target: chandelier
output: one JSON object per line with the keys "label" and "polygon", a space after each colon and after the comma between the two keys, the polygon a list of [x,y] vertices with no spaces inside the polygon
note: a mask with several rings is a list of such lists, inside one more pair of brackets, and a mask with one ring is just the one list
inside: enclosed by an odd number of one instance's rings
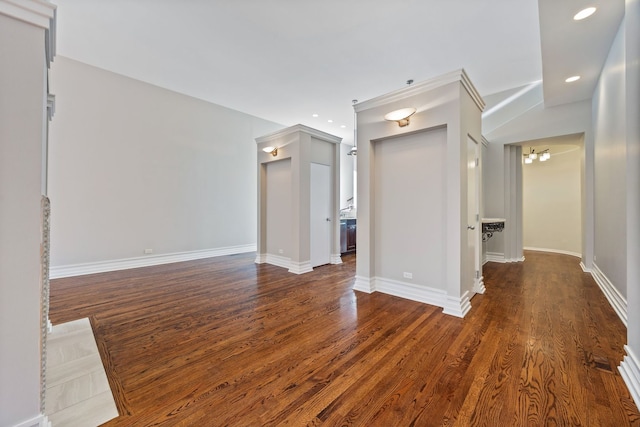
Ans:
{"label": "chandelier", "polygon": [[542,162],[546,161],[546,160],[550,159],[551,155],[548,149],[543,150],[538,152],[534,149],[530,147],[529,153],[523,153],[523,163],[528,164],[534,163],[532,162],[537,159]]}

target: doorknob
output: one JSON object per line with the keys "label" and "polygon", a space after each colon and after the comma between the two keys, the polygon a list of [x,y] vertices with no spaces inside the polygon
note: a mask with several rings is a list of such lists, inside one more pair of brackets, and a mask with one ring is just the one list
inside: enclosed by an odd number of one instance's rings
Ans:
{"label": "doorknob", "polygon": [[332,220],[330,218],[326,218],[326,221],[329,222]]}
{"label": "doorknob", "polygon": [[467,228],[470,230],[474,230],[475,228],[475,226],[468,225]]}

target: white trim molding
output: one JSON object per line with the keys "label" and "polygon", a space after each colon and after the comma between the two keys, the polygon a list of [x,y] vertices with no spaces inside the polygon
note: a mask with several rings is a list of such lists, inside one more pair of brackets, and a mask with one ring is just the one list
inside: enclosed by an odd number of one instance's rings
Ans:
{"label": "white trim molding", "polygon": [[341,255],[342,254],[331,254],[330,263],[333,264],[342,264]]}
{"label": "white trim molding", "polygon": [[0,14],[43,28],[48,30],[55,15],[56,5],[47,1],[39,0],[0,0]]}
{"label": "white trim molding", "polygon": [[368,277],[361,276],[355,275],[355,281],[353,289],[359,291],[367,293],[372,293],[376,291],[375,286],[375,280]]}
{"label": "white trim molding", "polygon": [[505,263],[507,262],[504,256],[504,253],[492,252],[486,252],[485,257],[486,262],[490,262]]}
{"label": "white trim molding", "polygon": [[446,291],[423,285],[379,277],[367,278],[369,277],[356,276],[356,280],[353,289],[357,291],[368,293],[379,292],[443,308],[443,313],[459,317],[464,317],[468,312],[471,307],[469,299],[469,292],[467,292],[460,298],[447,295]]}
{"label": "white trim molding", "polygon": [[594,262],[593,267],[591,271],[591,275],[601,289],[607,299],[625,326],[627,328],[627,302],[625,298],[615,287],[603,272],[599,268]]}
{"label": "white trim molding", "polygon": [[312,136],[327,142],[331,142],[335,144],[341,144],[342,138],[298,123],[297,125],[291,126],[257,138],[255,140],[257,144],[278,140],[290,134],[298,132],[304,132],[309,134]]}
{"label": "white trim molding", "polygon": [[298,274],[302,274],[307,273],[313,271],[310,260],[306,260],[308,261],[304,261],[298,262],[290,261],[289,266],[289,270],[287,270],[291,273]]}
{"label": "white trim molding", "polygon": [[447,296],[445,303],[443,307],[443,313],[446,314],[462,318],[468,313],[471,307],[469,295],[469,292],[467,291],[460,297]]}
{"label": "white trim molding", "polygon": [[481,278],[475,280],[474,287],[474,292],[480,294],[484,294],[486,290],[484,283],[483,276],[479,277]]}
{"label": "white trim molding", "polygon": [[481,112],[484,108],[485,104],[479,93],[470,80],[464,69],[459,69],[421,82],[418,82],[404,88],[355,104],[354,108],[356,112],[360,112],[364,110],[381,106],[392,102],[406,99],[408,97],[425,92],[456,82],[460,82]]}
{"label": "white trim molding", "polygon": [[12,427],[51,427],[51,424],[46,416],[42,414],[15,425]]}
{"label": "white trim molding", "polygon": [[619,367],[618,368],[625,383],[637,406],[640,407],[640,360],[631,349],[629,346],[625,345],[624,349],[627,355],[623,359]]}
{"label": "white trim molding", "polygon": [[165,254],[150,255],[142,257],[103,261],[61,266],[54,266],[50,268],[50,278],[52,279],[98,273],[150,266],[178,262],[250,252],[256,251],[256,244],[249,245],[244,245],[202,250]]}
{"label": "white trim molding", "polygon": [[278,255],[270,254],[263,254],[261,255],[265,258],[264,259],[263,263],[265,263],[273,265],[284,268],[289,269],[291,261],[289,257],[283,257]]}
{"label": "white trim molding", "polygon": [[584,262],[581,261],[579,264],[583,272],[588,273],[592,272],[591,271],[591,269],[587,268],[584,263]]}
{"label": "white trim molding", "polygon": [[387,294],[396,296],[415,301],[441,307],[445,306],[447,296],[446,291],[438,289],[432,288],[428,286],[405,282],[379,277],[374,277],[374,290]]}
{"label": "white trim molding", "polygon": [[545,248],[529,247],[525,247],[522,249],[526,250],[542,252],[556,253],[560,254],[573,256],[575,257],[582,258],[582,254],[575,252],[557,249]]}

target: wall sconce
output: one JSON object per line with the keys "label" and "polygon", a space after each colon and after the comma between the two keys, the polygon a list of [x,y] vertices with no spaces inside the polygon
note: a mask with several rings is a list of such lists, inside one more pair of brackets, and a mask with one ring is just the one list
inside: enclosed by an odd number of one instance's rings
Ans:
{"label": "wall sconce", "polygon": [[384,116],[385,120],[392,121],[396,121],[400,127],[404,127],[410,124],[410,117],[416,112],[416,108],[410,107],[409,108],[405,108],[393,111],[388,113]]}
{"label": "wall sconce", "polygon": [[266,153],[268,153],[275,157],[276,156],[278,151],[277,147],[268,146],[261,149]]}

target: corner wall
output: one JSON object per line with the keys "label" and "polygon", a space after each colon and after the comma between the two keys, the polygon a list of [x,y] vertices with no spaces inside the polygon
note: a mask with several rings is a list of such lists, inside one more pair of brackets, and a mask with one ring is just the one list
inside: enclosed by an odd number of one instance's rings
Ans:
{"label": "corner wall", "polygon": [[43,188],[44,150],[46,146],[47,60],[53,57],[54,44],[45,50],[45,37],[56,37],[50,27],[56,6],[46,2],[24,1],[18,5],[0,0],[0,57],[4,63],[0,70],[0,425],[26,427],[45,425],[46,418],[42,412],[44,408],[41,392],[44,386],[42,374],[42,340],[46,333],[42,328],[43,314],[42,310],[41,201]]}
{"label": "corner wall", "polygon": [[[236,252],[256,250],[256,155],[254,137],[282,128],[281,125],[103,70],[60,56],[52,68],[52,87],[56,97],[56,116],[50,128],[49,192],[52,208],[51,244],[52,276],[60,277],[60,271],[76,274],[137,266],[169,259],[209,256],[216,251]],[[145,256],[144,249],[153,249],[153,254]]]}

